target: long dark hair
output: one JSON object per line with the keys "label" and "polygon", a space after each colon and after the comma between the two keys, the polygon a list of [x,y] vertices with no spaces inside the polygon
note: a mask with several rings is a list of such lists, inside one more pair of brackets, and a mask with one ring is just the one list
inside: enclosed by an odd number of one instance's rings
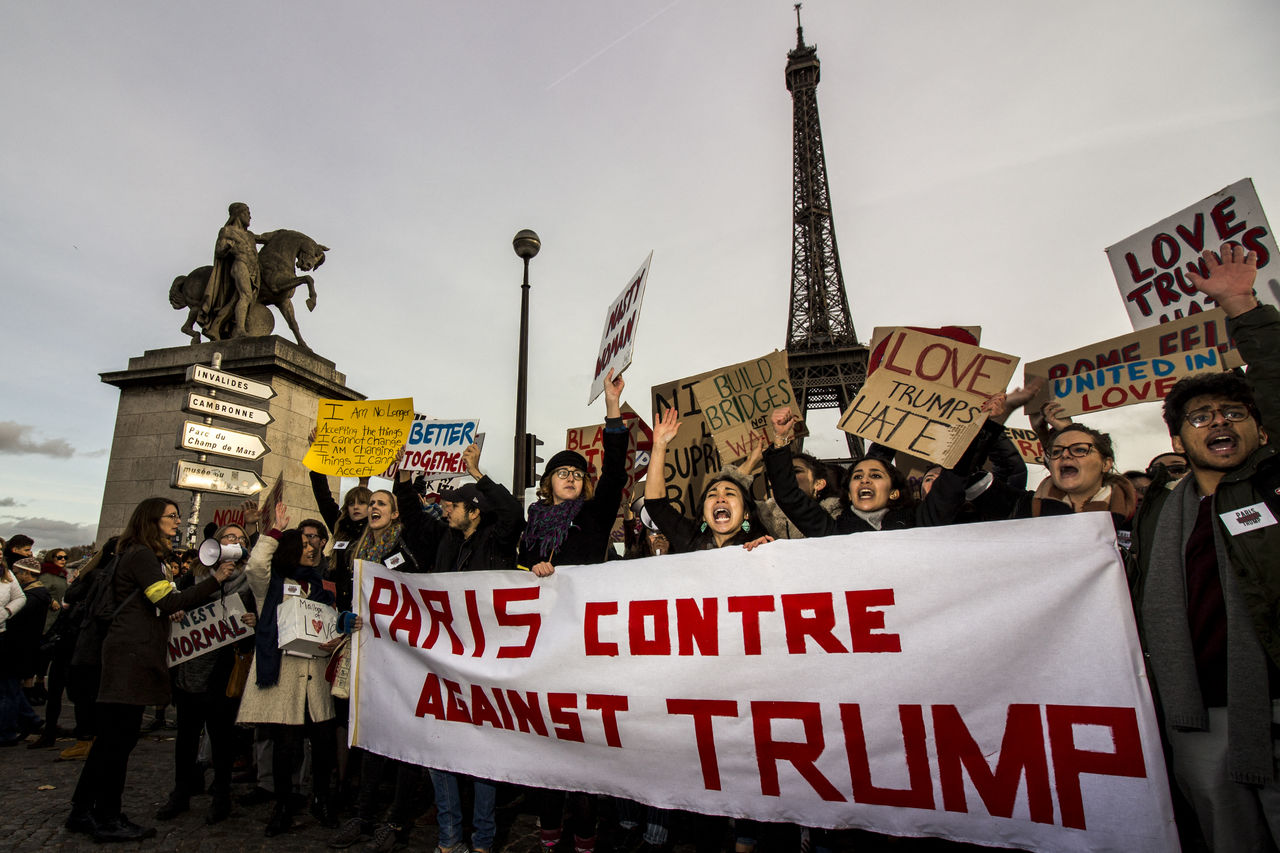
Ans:
{"label": "long dark hair", "polygon": [[170,541],[160,533],[159,522],[171,505],[177,511],[177,505],[170,498],[152,497],[144,500],[135,508],[120,538],[117,546],[118,550],[123,551],[137,544],[145,545],[158,556],[162,556],[170,550]]}

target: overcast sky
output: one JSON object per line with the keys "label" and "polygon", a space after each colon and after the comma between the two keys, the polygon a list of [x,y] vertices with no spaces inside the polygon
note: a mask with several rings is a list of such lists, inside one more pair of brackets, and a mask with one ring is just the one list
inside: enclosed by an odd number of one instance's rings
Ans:
{"label": "overcast sky", "polygon": [[[438,417],[477,416],[490,438],[481,467],[510,483],[520,269],[510,241],[519,228],[535,228],[544,246],[532,265],[530,428],[557,450],[565,428],[600,421],[604,405],[584,406],[605,309],[651,249],[655,253],[625,399],[647,413],[650,386],[784,347],[791,244],[791,103],[782,72],[796,33],[792,3],[781,0],[585,0],[581,2],[7,3],[0,13],[0,281],[6,306],[0,423],[0,536],[23,529],[43,547],[89,541],[95,531],[119,392],[97,378],[147,350],[186,343],[166,296],[172,278],[208,262],[230,201],[251,205],[254,230],[299,229],[333,249],[316,277],[320,305],[309,315],[297,297],[304,337],[368,397],[413,396],[417,410]],[[1280,6],[1271,0],[1040,3],[812,0],[803,9],[806,42],[817,44],[823,71],[818,91],[837,236],[856,329],[865,341],[875,325],[981,324],[984,346],[1033,360],[1131,330],[1103,248],[1244,177],[1252,177],[1263,203],[1280,210]],[[1139,467],[1168,444],[1150,404],[1089,420],[1114,434],[1121,467]],[[835,454],[844,446],[833,411],[813,417],[810,449]]]}

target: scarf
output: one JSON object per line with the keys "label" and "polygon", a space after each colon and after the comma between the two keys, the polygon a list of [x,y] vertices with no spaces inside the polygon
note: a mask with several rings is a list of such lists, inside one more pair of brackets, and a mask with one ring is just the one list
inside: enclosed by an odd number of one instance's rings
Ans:
{"label": "scarf", "polygon": [[584,500],[580,498],[556,504],[537,502],[528,509],[528,522],[521,540],[522,545],[527,545],[539,558],[549,561],[567,537],[572,523],[584,505]]}
{"label": "scarf", "polygon": [[379,530],[367,526],[358,543],[352,560],[367,560],[377,562],[381,562],[394,550],[399,539],[402,529],[401,524],[397,519]]}
{"label": "scarf", "polygon": [[[1136,493],[1126,479],[1119,477],[1105,476],[1101,487],[1083,506],[1080,511],[1108,511],[1126,520],[1131,519],[1136,508]],[[1068,504],[1074,511],[1074,505],[1066,493],[1052,484],[1052,478],[1046,478],[1036,490],[1032,502],[1032,517],[1041,517],[1045,501],[1054,500]]]}
{"label": "scarf", "polygon": [[41,566],[41,573],[51,574],[60,577],[66,577],[66,570],[64,566],[60,566],[56,563],[51,561],[44,561]]}
{"label": "scarf", "polygon": [[308,584],[308,599],[332,604],[332,596],[323,588],[321,575],[317,567],[297,566],[290,572],[271,570],[266,598],[261,609],[255,634],[256,683],[259,688],[274,687],[279,681],[282,653],[278,645],[277,607],[283,602],[283,587],[286,579]]}
{"label": "scarf", "polygon": [[877,531],[882,529],[883,520],[889,511],[887,507],[879,510],[871,511],[862,511],[850,506],[849,509],[854,515],[860,518]]}
{"label": "scarf", "polygon": [[[1141,607],[1141,615],[1154,682],[1170,728],[1203,731],[1209,727],[1208,714],[1201,695],[1187,618],[1184,564],[1186,546],[1198,515],[1200,499],[1193,476],[1186,476],[1170,494],[1158,518]],[[1271,709],[1266,661],[1232,569],[1217,520],[1212,520],[1219,575],[1222,583],[1227,618],[1228,776],[1235,782],[1259,786],[1272,780]]]}

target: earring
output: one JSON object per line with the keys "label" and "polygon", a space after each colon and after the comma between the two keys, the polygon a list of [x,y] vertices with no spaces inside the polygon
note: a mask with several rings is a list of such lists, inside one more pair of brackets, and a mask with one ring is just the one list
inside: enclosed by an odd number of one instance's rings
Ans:
{"label": "earring", "polygon": [[751,525],[749,521],[744,519],[742,523],[741,528],[743,532],[749,532],[751,529]]}
{"label": "earring", "polygon": [[708,525],[706,521],[702,522],[700,528],[700,532],[706,532]]}

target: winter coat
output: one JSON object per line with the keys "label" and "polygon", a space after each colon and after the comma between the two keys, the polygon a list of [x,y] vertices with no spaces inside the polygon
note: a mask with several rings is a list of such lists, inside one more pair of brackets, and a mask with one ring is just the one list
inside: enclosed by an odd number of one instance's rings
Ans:
{"label": "winter coat", "polygon": [[523,512],[520,505],[506,488],[485,475],[476,484],[487,504],[478,527],[469,538],[426,512],[409,483],[396,481],[394,489],[406,538],[424,543],[436,542],[434,556],[424,562],[425,555],[419,553],[418,560],[426,569],[439,572],[493,570],[511,570],[515,568],[516,545],[524,527]]}
{"label": "winter coat", "polygon": [[6,632],[8,620],[26,605],[26,597],[16,576],[11,571],[8,580],[0,580],[0,633]]}
{"label": "winter coat", "polygon": [[48,591],[36,581],[24,589],[26,605],[8,620],[6,632],[0,636],[0,675],[24,680],[37,674],[41,641],[44,631],[44,621],[52,600]]}
{"label": "winter coat", "polygon": [[[1280,520],[1280,451],[1273,443],[1260,446],[1241,466],[1224,474],[1212,498],[1212,512],[1259,641],[1273,663],[1280,667],[1280,522],[1233,533],[1223,519],[1262,503],[1274,519]],[[1248,367],[1247,375],[1262,417],[1262,426],[1274,442],[1280,434],[1280,313],[1272,306],[1263,305],[1227,321],[1227,327]],[[1153,481],[1135,518],[1128,560],[1135,609],[1141,624],[1142,600],[1160,514],[1169,499],[1170,491],[1164,487],[1164,471]]]}
{"label": "winter coat", "polygon": [[[849,508],[835,518],[817,501],[800,490],[792,468],[792,455],[789,446],[767,448],[764,453],[766,471],[777,505],[806,537],[815,537],[872,531],[877,529]],[[964,501],[964,481],[954,470],[943,469],[925,499],[914,507],[891,508],[882,518],[880,530],[908,529],[918,526],[937,526],[952,523]]]}
{"label": "winter coat", "polygon": [[[267,724],[304,725],[309,714],[311,720],[321,722],[334,717],[334,707],[329,684],[325,679],[325,671],[329,658],[324,656],[312,658],[282,653],[278,683],[266,688],[257,686],[257,655],[251,665],[237,719],[239,724]],[[265,535],[260,537],[249,557],[246,574],[260,617],[262,604],[266,601],[271,573],[271,560],[279,543],[273,536]]]}
{"label": "winter coat", "polygon": [[332,534],[328,564],[325,571],[325,580],[333,582],[337,591],[337,608],[340,612],[352,610],[353,578],[351,563],[355,548],[367,524],[367,519],[356,522],[342,518],[341,508],[333,497],[327,478],[323,473],[310,472],[313,493],[322,518]]}
{"label": "winter coat", "polygon": [[530,568],[537,563],[545,561],[558,565],[586,565],[602,563],[607,559],[610,546],[610,536],[616,520],[627,478],[626,459],[630,436],[621,418],[607,419],[603,441],[603,459],[600,479],[596,484],[593,497],[585,502],[570,526],[569,532],[559,548],[549,557],[542,557],[526,540],[521,540],[517,557],[519,565]]}
{"label": "winter coat", "polygon": [[217,592],[219,584],[213,574],[184,592],[177,592],[158,556],[147,546],[135,543],[121,554],[115,570],[113,595],[114,607],[120,607],[102,645],[102,669],[98,701],[136,705],[163,705],[171,702],[171,687],[167,657],[167,647],[170,634],[170,614],[203,604]]}

